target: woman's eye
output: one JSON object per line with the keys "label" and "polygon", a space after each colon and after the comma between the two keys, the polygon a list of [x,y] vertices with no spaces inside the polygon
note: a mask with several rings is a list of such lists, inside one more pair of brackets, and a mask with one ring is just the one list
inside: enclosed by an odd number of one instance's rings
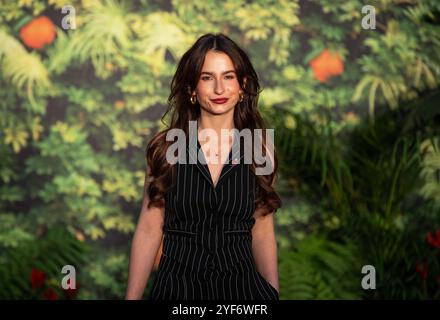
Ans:
{"label": "woman's eye", "polygon": [[[203,76],[202,75],[201,80],[206,81],[206,80],[210,80],[212,78],[209,76]],[[225,78],[229,80],[234,79],[234,75],[229,75],[225,76]]]}

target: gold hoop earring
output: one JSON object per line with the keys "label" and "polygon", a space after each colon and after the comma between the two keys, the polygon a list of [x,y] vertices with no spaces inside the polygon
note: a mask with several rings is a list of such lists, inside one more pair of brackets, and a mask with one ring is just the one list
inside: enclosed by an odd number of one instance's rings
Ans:
{"label": "gold hoop earring", "polygon": [[190,100],[192,104],[195,104],[196,102],[196,95],[191,95]]}
{"label": "gold hoop earring", "polygon": [[240,98],[239,102],[241,103],[244,99],[244,95],[245,94],[241,93],[239,94]]}

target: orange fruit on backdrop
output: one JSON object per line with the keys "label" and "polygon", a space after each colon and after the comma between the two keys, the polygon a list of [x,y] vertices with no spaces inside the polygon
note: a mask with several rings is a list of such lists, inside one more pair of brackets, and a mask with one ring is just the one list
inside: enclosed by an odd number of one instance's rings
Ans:
{"label": "orange fruit on backdrop", "polygon": [[314,75],[317,80],[321,82],[325,82],[331,77],[339,75],[343,73],[344,69],[344,64],[342,59],[338,52],[332,52],[325,48],[321,53],[310,61],[310,65],[313,71]]}
{"label": "orange fruit on backdrop", "polygon": [[51,44],[54,40],[56,35],[55,25],[53,23],[49,18],[45,16],[41,16],[32,20],[20,29],[20,37],[26,46],[33,49],[40,49],[47,45]]}

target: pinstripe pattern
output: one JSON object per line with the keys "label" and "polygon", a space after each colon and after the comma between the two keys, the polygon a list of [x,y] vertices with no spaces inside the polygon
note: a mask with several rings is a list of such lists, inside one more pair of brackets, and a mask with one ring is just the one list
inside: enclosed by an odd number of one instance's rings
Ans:
{"label": "pinstripe pattern", "polygon": [[[226,162],[223,166],[216,186],[213,185],[208,166],[197,161],[196,163],[176,164],[176,180],[165,195],[164,247],[162,255],[149,297],[154,300],[173,299],[191,300],[198,299],[206,300],[267,299],[278,300],[278,293],[262,275],[257,271],[252,253],[252,238],[251,229],[254,223],[256,179],[248,164],[243,163],[243,144],[236,137],[234,144],[239,143],[236,149],[232,148]],[[187,161],[191,157],[197,159],[196,154],[187,148]],[[202,148],[197,140],[197,152]],[[233,164],[232,159],[238,159],[238,164]]]}

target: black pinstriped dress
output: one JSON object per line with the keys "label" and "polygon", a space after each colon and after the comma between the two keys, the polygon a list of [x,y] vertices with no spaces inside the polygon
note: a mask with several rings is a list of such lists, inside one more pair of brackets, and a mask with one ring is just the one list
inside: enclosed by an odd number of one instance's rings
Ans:
{"label": "black pinstriped dress", "polygon": [[[208,166],[199,162],[182,164],[176,163],[176,181],[165,195],[164,244],[162,254],[150,294],[149,299],[155,300],[279,300],[278,291],[257,271],[252,253],[252,238],[251,229],[255,222],[253,215],[255,208],[256,177],[250,169],[250,165],[243,162],[243,146],[241,142],[238,149],[231,149],[228,158],[222,169],[216,186],[214,187]],[[187,158],[197,159],[197,154],[187,147]],[[197,153],[201,147],[197,140]],[[238,137],[233,144],[239,143]]]}

